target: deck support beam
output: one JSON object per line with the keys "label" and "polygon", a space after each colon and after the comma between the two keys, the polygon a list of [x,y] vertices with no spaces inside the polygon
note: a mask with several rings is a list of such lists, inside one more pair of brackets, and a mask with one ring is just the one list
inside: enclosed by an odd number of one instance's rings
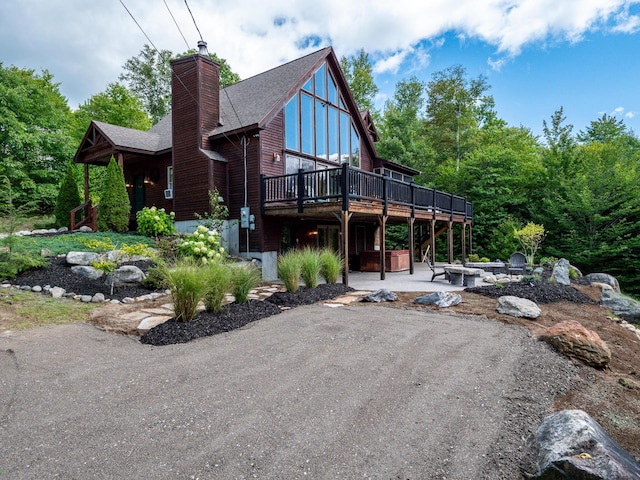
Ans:
{"label": "deck support beam", "polygon": [[454,259],[453,244],[453,228],[454,224],[453,220],[448,222],[447,236],[448,263],[452,264]]}
{"label": "deck support beam", "polygon": [[379,215],[378,219],[380,226],[380,280],[385,280],[386,276],[386,249],[385,245],[386,241],[386,223],[389,215]]}
{"label": "deck support beam", "polygon": [[409,243],[410,273],[412,276],[414,273],[415,250],[414,227],[415,219],[416,218],[412,217],[407,219],[409,230]]}
{"label": "deck support beam", "polygon": [[461,228],[462,226],[462,236],[461,234],[462,240],[461,238],[462,244],[462,264],[465,265],[466,261],[466,255],[466,227],[467,227],[466,223],[462,223]]}
{"label": "deck support beam", "polygon": [[348,211],[342,211],[341,215],[335,214],[336,218],[340,221],[341,227],[342,241],[340,247],[343,259],[344,259],[343,278],[343,284],[348,287],[349,279],[349,222],[351,218],[352,214]]}

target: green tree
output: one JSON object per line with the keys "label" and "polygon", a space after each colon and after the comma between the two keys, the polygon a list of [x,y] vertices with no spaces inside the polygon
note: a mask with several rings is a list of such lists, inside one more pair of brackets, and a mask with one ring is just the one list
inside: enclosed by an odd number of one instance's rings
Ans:
{"label": "green tree", "polygon": [[66,162],[73,154],[75,146],[69,133],[71,113],[66,100],[59,91],[59,84],[55,83],[51,74],[45,70],[38,74],[31,70],[23,70],[14,66],[4,67],[0,62],[0,175],[8,178],[14,190],[14,201],[17,207],[32,202],[39,213],[51,213],[54,208],[58,185],[65,169]]}
{"label": "green tree", "polygon": [[340,60],[340,65],[358,107],[362,111],[368,110],[373,113],[375,112],[374,99],[378,92],[378,88],[373,78],[373,69],[368,54],[362,48],[357,54],[349,57],[343,56]]}
{"label": "green tree", "polygon": [[454,158],[456,169],[459,169],[462,159],[473,150],[475,136],[479,128],[493,120],[494,116],[494,98],[486,93],[490,88],[485,77],[469,78],[464,67],[460,65],[455,65],[444,70],[435,72],[427,86],[426,119],[427,134],[430,138],[434,148],[437,153],[439,163]]}
{"label": "green tree", "polygon": [[151,127],[151,122],[144,109],[142,102],[124,86],[116,81],[108,85],[105,91],[92,96],[73,113],[74,121],[74,137],[79,145],[91,121],[96,120],[114,125],[146,131]]}
{"label": "green tree", "polygon": [[97,225],[99,230],[103,231],[110,230],[116,232],[126,232],[128,229],[130,212],[131,208],[122,169],[118,164],[113,157],[111,157],[106,173],[98,207],[98,216]]}
{"label": "green tree", "polygon": [[605,143],[614,141],[628,134],[627,128],[622,119],[618,119],[605,113],[598,120],[590,122],[590,125],[584,131],[580,131],[577,136],[578,141],[586,143],[597,142]]}
{"label": "green tree", "polygon": [[[56,220],[56,226],[61,227],[63,226],[70,227],[70,212],[83,203],[79,188],[79,184],[77,170],[77,166],[72,162],[68,162],[66,172],[60,186],[54,211],[54,215]],[[76,220],[80,219],[76,216]]]}
{"label": "green tree", "polygon": [[434,159],[435,155],[425,131],[424,112],[425,99],[424,94],[425,84],[414,77],[397,82],[393,98],[386,102],[379,124],[380,140],[377,146],[377,150],[380,156],[417,169],[425,173],[420,177],[415,179],[417,183],[428,185],[433,183]]}
{"label": "green tree", "polygon": [[[120,80],[126,82],[129,88],[141,101],[153,124],[158,122],[169,113],[171,106],[171,69],[170,62],[173,58],[177,58],[194,54],[196,50],[190,50],[176,56],[169,50],[158,51],[145,44],[138,56],[128,59],[123,66],[124,72],[119,76]],[[227,61],[214,54],[208,56],[220,64],[221,89],[240,80],[239,76],[231,71]]]}

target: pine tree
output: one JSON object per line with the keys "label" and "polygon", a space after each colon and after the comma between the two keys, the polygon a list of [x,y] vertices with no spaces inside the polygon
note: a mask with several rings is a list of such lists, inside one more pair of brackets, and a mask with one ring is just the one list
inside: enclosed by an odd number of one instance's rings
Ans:
{"label": "pine tree", "polygon": [[[76,165],[72,162],[68,162],[67,169],[65,175],[61,182],[57,199],[54,211],[56,222],[56,226],[61,227],[63,226],[70,227],[70,211],[83,203],[81,195],[78,186],[77,172]],[[76,215],[76,222],[79,218]]]}
{"label": "pine tree", "polygon": [[97,225],[99,231],[111,230],[117,232],[125,232],[128,230],[129,218],[131,207],[126,187],[123,171],[112,156],[108,165],[98,208],[98,216]]}

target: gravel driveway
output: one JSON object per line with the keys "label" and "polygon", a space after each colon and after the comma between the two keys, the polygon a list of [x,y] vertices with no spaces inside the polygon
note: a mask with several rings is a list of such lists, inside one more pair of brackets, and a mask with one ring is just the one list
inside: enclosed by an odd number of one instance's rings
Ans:
{"label": "gravel driveway", "polygon": [[523,329],[491,321],[382,307],[350,306],[337,309],[316,305],[297,308],[251,324],[243,329],[179,345],[152,347],[81,324],[36,329],[0,339],[0,479],[239,479],[250,478],[273,479],[443,479],[520,478],[519,468],[523,455],[523,437],[548,410],[552,397],[568,387],[575,373],[571,364],[534,339]]}

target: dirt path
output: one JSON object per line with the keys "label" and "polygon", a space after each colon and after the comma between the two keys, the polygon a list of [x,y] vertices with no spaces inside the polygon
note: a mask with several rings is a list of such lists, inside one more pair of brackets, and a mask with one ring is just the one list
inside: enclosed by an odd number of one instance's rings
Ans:
{"label": "dirt path", "polygon": [[337,309],[315,305],[299,308],[254,323],[243,329],[180,345],[152,347],[81,324],[30,330],[0,340],[0,478],[41,479],[54,478],[191,478],[334,479],[338,478],[419,479],[519,478],[523,436],[546,413],[553,396],[564,390],[575,376],[574,367],[521,328],[487,320],[387,308],[344,307]]}

